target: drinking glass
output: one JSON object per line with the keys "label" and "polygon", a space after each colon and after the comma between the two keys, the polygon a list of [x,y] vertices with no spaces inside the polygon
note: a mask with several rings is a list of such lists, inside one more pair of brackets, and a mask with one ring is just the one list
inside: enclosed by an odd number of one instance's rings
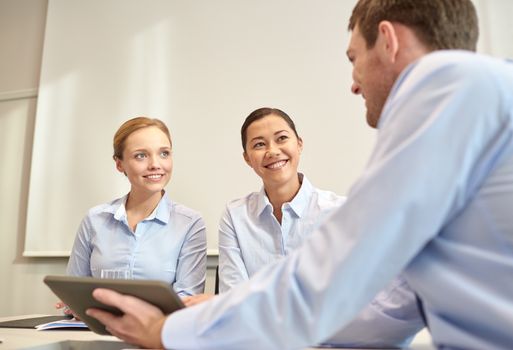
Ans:
{"label": "drinking glass", "polygon": [[131,279],[131,272],[129,268],[117,268],[115,269],[101,269],[100,276],[103,279]]}

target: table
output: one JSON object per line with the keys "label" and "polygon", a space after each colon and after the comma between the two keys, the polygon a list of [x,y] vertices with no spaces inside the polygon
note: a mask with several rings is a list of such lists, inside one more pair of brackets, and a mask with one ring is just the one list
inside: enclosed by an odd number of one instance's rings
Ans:
{"label": "table", "polygon": [[[38,331],[34,329],[10,328],[0,328],[0,339],[3,341],[0,344],[0,350],[15,349],[52,350],[63,350],[74,349],[78,350],[99,349],[105,349],[110,350],[119,349],[134,348],[134,346],[125,343],[113,336],[107,336],[99,335],[87,330],[76,330],[78,331],[62,330]],[[25,316],[3,317],[0,321],[6,321],[25,318],[29,318],[48,315],[23,315]]]}
{"label": "table", "polygon": [[[112,336],[99,335],[90,331],[76,331],[62,330],[40,331],[33,329],[5,328],[0,328],[0,339],[3,341],[0,345],[0,350],[15,349],[46,350],[82,350],[103,349],[107,350],[134,349],[133,345],[127,344]],[[433,350],[437,349],[431,344],[431,338],[428,332],[424,330],[417,335],[410,349],[415,350]],[[0,321],[5,321],[30,317],[47,316],[45,315],[27,315],[23,316],[7,317],[0,318]],[[313,350],[313,348],[309,348],[308,350]]]}

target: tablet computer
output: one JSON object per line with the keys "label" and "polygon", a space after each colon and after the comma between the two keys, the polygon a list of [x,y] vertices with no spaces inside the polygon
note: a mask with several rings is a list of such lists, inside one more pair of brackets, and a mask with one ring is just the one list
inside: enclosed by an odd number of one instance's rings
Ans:
{"label": "tablet computer", "polygon": [[110,334],[102,323],[86,314],[86,310],[90,308],[95,308],[102,309],[117,315],[122,315],[122,312],[117,308],[103,304],[93,298],[92,293],[95,288],[107,288],[118,292],[122,294],[131,295],[146,301],[160,308],[164,314],[168,314],[185,307],[180,298],[174,291],[170,285],[161,281],[151,280],[102,279],[89,277],[63,276],[45,276],[44,282],[75,314],[81,318],[91,330],[99,334]]}

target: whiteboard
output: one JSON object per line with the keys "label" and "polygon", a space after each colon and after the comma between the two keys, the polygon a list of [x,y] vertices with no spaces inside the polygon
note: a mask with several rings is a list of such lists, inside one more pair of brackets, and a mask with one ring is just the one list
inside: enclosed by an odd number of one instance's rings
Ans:
{"label": "whiteboard", "polygon": [[167,0],[49,0],[31,167],[24,256],[65,256],[69,254],[79,223],[89,208],[121,196],[129,192],[129,183],[115,168],[112,159],[112,136],[123,121],[136,116],[144,115],[161,119],[167,123],[172,134],[174,150],[174,171],[167,190],[172,199],[201,212],[206,223],[209,251],[216,252],[218,221],[228,201],[260,189],[261,181],[243,161],[240,140],[240,128],[245,117],[256,108],[270,106],[282,109],[293,118],[304,141],[304,149],[300,167],[315,186],[344,194],[361,171],[372,148],[375,134],[366,124],[362,98],[350,94],[351,67],[344,55],[349,37],[346,26],[354,1],[325,0],[321,3],[313,0],[216,1],[200,0],[175,1]]}

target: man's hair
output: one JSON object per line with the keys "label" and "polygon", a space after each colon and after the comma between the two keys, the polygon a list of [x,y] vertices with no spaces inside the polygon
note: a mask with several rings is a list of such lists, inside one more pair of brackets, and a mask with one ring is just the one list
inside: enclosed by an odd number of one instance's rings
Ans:
{"label": "man's hair", "polygon": [[385,20],[402,24],[412,29],[420,41],[430,50],[461,49],[475,51],[479,32],[477,15],[471,0],[359,0],[353,10],[348,28],[351,32],[357,26],[365,41],[368,49],[374,47],[378,33],[378,26],[380,22]]}

